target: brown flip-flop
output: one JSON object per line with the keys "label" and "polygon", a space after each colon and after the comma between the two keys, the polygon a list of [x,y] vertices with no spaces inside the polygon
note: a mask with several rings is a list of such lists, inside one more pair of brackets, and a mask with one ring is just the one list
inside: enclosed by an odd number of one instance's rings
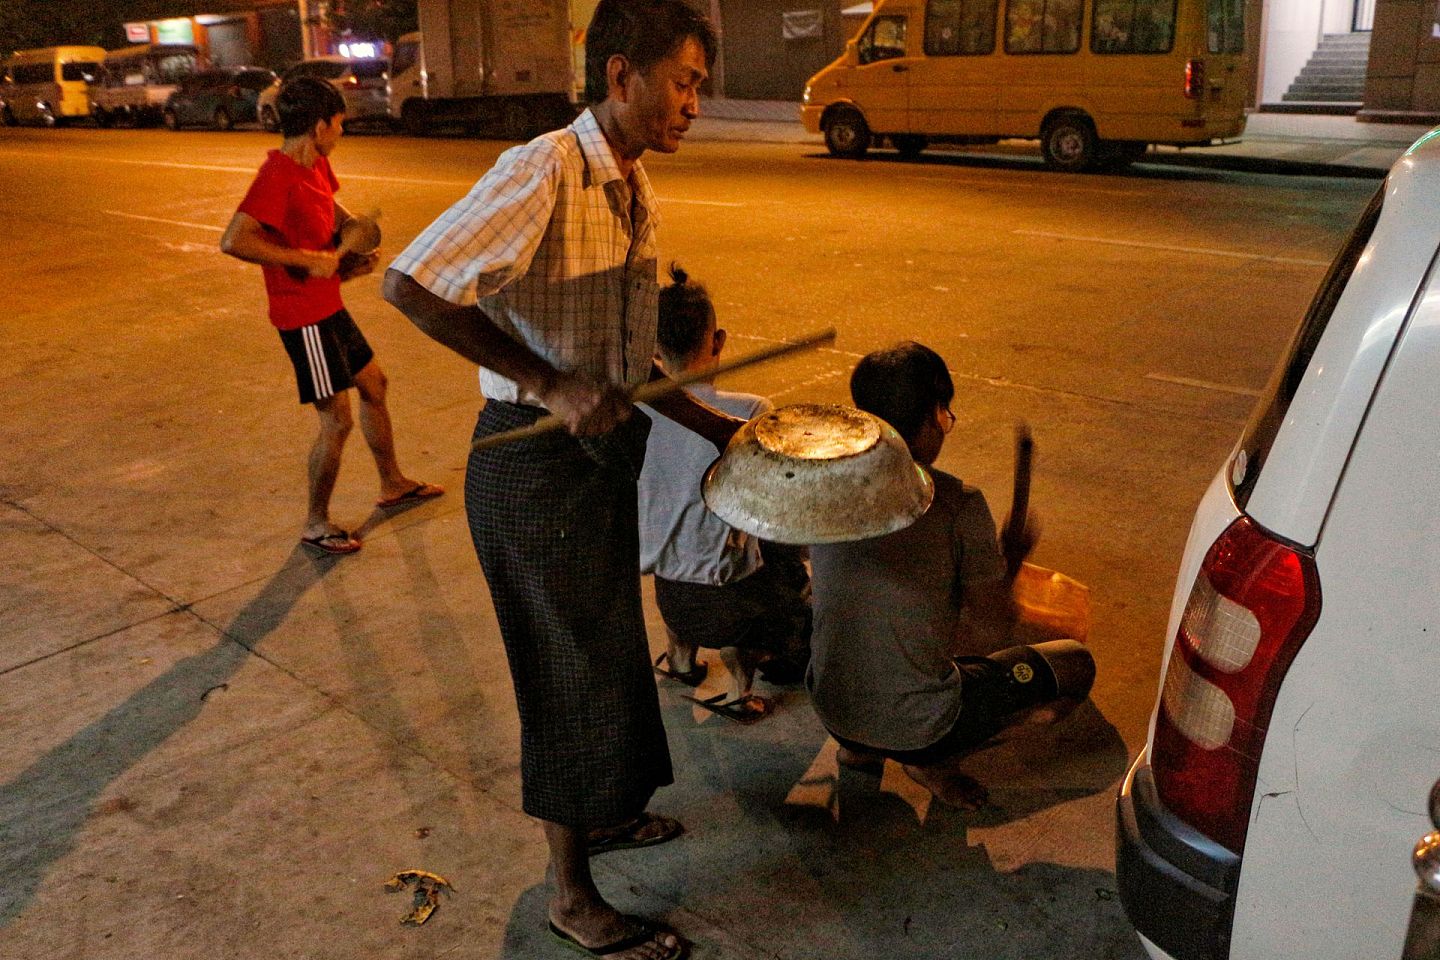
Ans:
{"label": "brown flip-flop", "polygon": [[361,541],[352,537],[348,531],[339,530],[312,537],[301,537],[301,543],[332,555],[344,555],[354,553],[360,550],[362,546]]}
{"label": "brown flip-flop", "polygon": [[389,508],[422,501],[443,495],[444,489],[436,484],[422,482],[406,492],[394,497],[378,499],[375,505],[380,508]]}

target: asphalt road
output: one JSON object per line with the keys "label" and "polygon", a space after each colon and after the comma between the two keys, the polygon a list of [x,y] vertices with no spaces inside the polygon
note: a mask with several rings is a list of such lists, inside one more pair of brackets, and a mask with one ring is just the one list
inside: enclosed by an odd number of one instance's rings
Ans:
{"label": "asphalt road", "polygon": [[[1238,433],[1329,262],[1376,184],[1142,165],[1123,175],[1069,176],[1044,171],[1036,161],[951,154],[847,163],[796,145],[703,142],[646,162],[662,208],[661,251],[710,288],[736,351],[833,325],[840,331],[834,348],[733,376],[725,385],[769,395],[777,402],[845,402],[849,370],[863,353],[903,338],[923,341],[945,356],[957,381],[956,425],[938,464],[986,490],[997,516],[1007,507],[1013,424],[1028,422],[1038,445],[1032,504],[1044,523],[1036,560],[1089,584],[1095,606],[1091,641],[1100,669],[1089,726],[1111,745],[1080,754],[1066,782],[1084,802],[1067,815],[1045,805],[988,835],[993,866],[1022,873],[1037,859],[1106,870],[1112,833],[1106,796],[1141,743],[1153,700],[1173,578],[1194,505]],[[268,568],[247,555],[256,543],[289,543],[299,526],[298,455],[312,427],[294,416],[291,376],[268,329],[257,271],[217,253],[218,236],[274,137],[259,133],[0,129],[0,289],[7,291],[0,405],[0,501],[52,525],[77,545],[180,605],[256,579]],[[472,369],[424,338],[380,299],[374,276],[347,286],[347,301],[390,375],[402,454],[458,493],[463,447],[478,399]],[[387,250],[396,251],[482,175],[506,144],[478,141],[349,135],[333,158],[349,208],[382,208]],[[20,632],[0,676],[56,650]],[[337,505],[368,468],[352,448]],[[75,636],[124,626],[79,612]],[[1090,955],[1134,956],[1122,935]],[[26,576],[13,560],[2,577],[13,586]],[[157,531],[154,498],[172,498]],[[1042,870],[1028,878],[1042,888],[1054,879]]]}

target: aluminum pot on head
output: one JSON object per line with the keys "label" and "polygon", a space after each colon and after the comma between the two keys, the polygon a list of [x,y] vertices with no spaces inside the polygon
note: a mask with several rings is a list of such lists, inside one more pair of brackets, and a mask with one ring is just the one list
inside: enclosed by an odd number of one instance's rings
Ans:
{"label": "aluminum pot on head", "polygon": [[790,544],[819,544],[860,540],[900,530],[910,525],[928,509],[935,493],[930,474],[914,462],[904,441],[889,424],[867,412],[841,405],[799,404],[780,408],[755,418],[740,429],[705,475],[703,489],[706,506],[731,526],[769,541]]}

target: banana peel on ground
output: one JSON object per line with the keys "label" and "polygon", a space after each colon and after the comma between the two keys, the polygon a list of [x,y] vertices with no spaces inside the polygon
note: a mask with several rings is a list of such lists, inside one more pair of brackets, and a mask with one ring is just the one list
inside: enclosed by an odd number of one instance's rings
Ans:
{"label": "banana peel on ground", "polygon": [[450,882],[440,875],[421,870],[406,870],[397,873],[384,884],[385,891],[393,893],[400,891],[413,884],[415,889],[413,907],[410,913],[400,919],[400,923],[406,925],[419,925],[425,923],[438,907],[441,890],[453,895],[454,889]]}

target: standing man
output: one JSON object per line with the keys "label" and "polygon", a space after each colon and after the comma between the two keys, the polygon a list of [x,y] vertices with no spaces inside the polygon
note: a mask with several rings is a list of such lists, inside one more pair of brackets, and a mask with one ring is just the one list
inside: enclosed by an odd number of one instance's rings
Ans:
{"label": "standing man", "polygon": [[386,399],[387,381],[361,331],[342,304],[341,281],[373,272],[379,254],[364,257],[342,273],[335,237],[351,216],[333,197],[339,186],[328,159],[343,134],[345,103],[335,88],[317,78],[299,78],[286,83],[276,99],[283,140],[281,148],[270,152],[220,241],[222,252],[263,267],[270,317],[294,365],[301,403],[313,405],[319,417],[320,430],[309,456],[308,512],[301,543],[328,554],[350,554],[361,549],[361,541],[329,520],[329,503],[338,475],[343,447],[353,423],[348,389],[355,386],[360,396],[360,424],[380,474],[380,507],[391,507],[441,495],[441,487],[407,478],[398,464]]}
{"label": "standing man", "polygon": [[[492,594],[513,678],[521,724],[521,761],[524,809],[543,823],[557,886],[548,906],[551,933],[569,945],[622,960],[676,960],[689,949],[677,935],[615,910],[598,892],[589,869],[590,853],[662,842],[681,832],[678,822],[644,812],[655,789],[673,780],[650,664],[640,601],[636,483],[650,421],[636,413],[625,391],[659,374],[655,363],[657,304],[656,200],[639,159],[647,149],[673,154],[698,111],[698,91],[714,58],[716,38],[709,21],[682,0],[601,0],[586,35],[586,93],[591,105],[572,125],[505,152],[492,170],[406,249],[385,275],[385,296],[424,332],[480,366],[480,385],[487,399],[475,431],[477,437],[532,423],[549,410],[565,421],[567,431],[471,454],[466,481],[466,504],[474,543]],[[680,393],[655,408],[722,447],[741,423]]]}

